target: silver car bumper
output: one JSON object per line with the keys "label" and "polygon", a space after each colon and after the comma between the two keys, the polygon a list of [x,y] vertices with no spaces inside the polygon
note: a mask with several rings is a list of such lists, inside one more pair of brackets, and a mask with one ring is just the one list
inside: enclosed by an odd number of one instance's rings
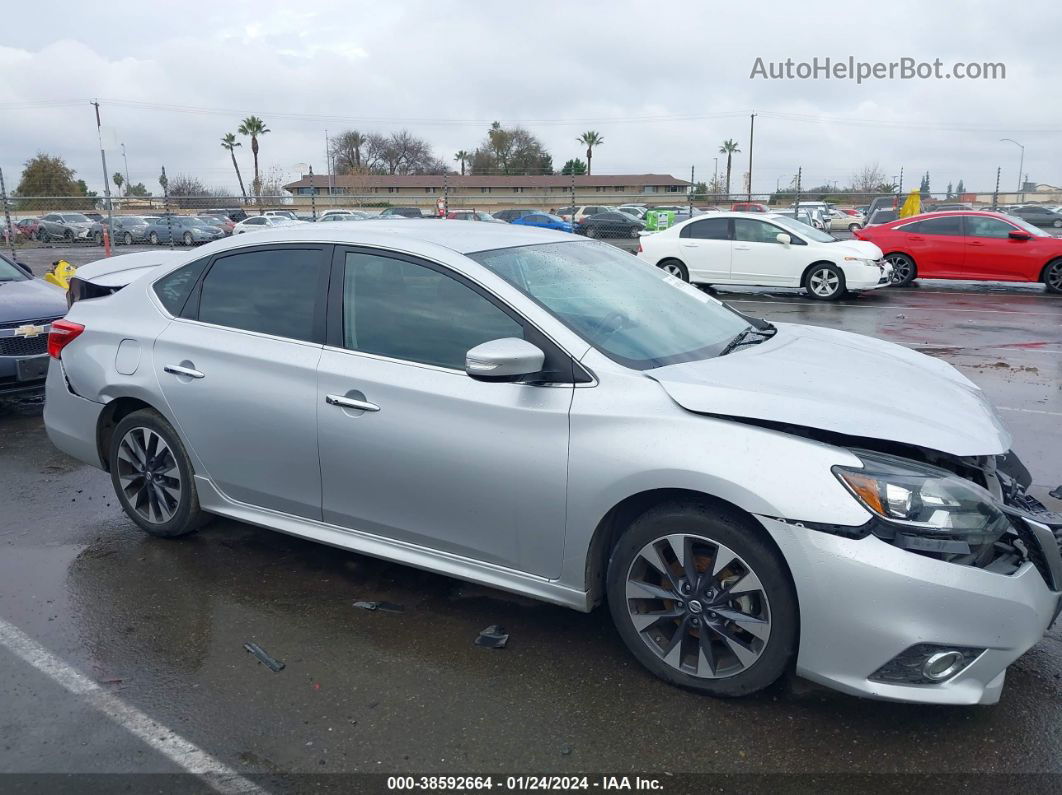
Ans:
{"label": "silver car bumper", "polygon": [[96,442],[96,429],[104,405],[80,397],[69,389],[61,360],[51,360],[45,386],[44,422],[48,436],[55,447],[79,460],[99,468],[103,468]]}
{"label": "silver car bumper", "polygon": [[[806,678],[852,694],[890,700],[957,705],[990,704],[998,702],[1007,666],[1039,641],[1057,614],[1062,594],[1051,591],[1034,565],[1027,562],[1011,576],[932,559],[897,548],[875,537],[850,539],[764,517],[758,517],[780,548],[792,572],[800,603],[801,635],[796,672]],[[985,649],[954,677],[938,684],[901,684],[870,679],[882,666],[919,644]]]}

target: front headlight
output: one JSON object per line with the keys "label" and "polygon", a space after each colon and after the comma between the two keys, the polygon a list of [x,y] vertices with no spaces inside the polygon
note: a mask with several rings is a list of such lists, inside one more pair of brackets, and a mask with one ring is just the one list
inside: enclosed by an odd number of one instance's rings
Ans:
{"label": "front headlight", "polygon": [[994,497],[985,489],[944,469],[885,454],[859,450],[854,452],[865,465],[861,468],[835,466],[832,471],[857,500],[892,529],[878,534],[911,549],[962,554],[996,542],[1011,525]]}

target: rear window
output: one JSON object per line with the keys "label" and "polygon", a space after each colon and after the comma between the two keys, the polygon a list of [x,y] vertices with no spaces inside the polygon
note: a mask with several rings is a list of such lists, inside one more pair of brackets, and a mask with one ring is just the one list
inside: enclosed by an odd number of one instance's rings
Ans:
{"label": "rear window", "polygon": [[170,314],[176,316],[180,315],[186,301],[206,264],[207,260],[203,259],[180,268],[157,281],[153,286],[154,291],[163,305]]}

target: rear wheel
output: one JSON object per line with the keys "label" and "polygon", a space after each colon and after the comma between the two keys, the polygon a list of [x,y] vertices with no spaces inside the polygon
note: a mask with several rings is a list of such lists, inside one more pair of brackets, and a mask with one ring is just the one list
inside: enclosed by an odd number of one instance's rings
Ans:
{"label": "rear wheel", "polygon": [[810,296],[818,300],[836,300],[842,297],[846,291],[844,274],[837,266],[830,264],[820,264],[812,267],[805,277],[804,286]]}
{"label": "rear wheel", "polygon": [[130,232],[126,232],[124,236],[124,243],[127,245],[133,245],[133,238]]}
{"label": "rear wheel", "polygon": [[598,233],[595,227],[588,227],[586,233],[587,238],[595,239],[598,237]]}
{"label": "rear wheel", "polygon": [[75,241],[75,235],[73,231],[67,228],[64,233],[64,241],[71,243]]}
{"label": "rear wheel", "polygon": [[892,286],[901,287],[907,287],[914,281],[917,275],[917,268],[912,258],[905,254],[893,253],[885,256],[884,261],[893,265]]}
{"label": "rear wheel", "polygon": [[676,259],[670,258],[657,263],[659,268],[669,274],[688,282],[690,281],[688,271],[683,263]]}
{"label": "rear wheel", "polygon": [[676,501],[655,507],[634,521],[622,536],[611,554],[607,575],[607,591],[610,613],[622,639],[637,659],[655,675],[671,683],[716,696],[731,697],[749,694],[769,686],[786,671],[797,649],[799,625],[796,594],[781,556],[764,535],[738,514],[692,502]]}
{"label": "rear wheel", "polygon": [[1062,293],[1062,259],[1056,259],[1050,263],[1045,267],[1042,280],[1046,287],[1048,292],[1055,293]]}
{"label": "rear wheel", "polygon": [[111,478],[117,496],[127,515],[144,531],[159,537],[176,537],[192,533],[203,524],[206,518],[199,505],[190,462],[183,445],[173,428],[161,415],[149,408],[129,414],[119,422],[113,433],[109,458]]}
{"label": "rear wheel", "polygon": [[36,238],[39,242],[47,243],[51,242],[51,237],[47,230],[43,229],[38,230]]}
{"label": "rear wheel", "polygon": [[1058,228],[1062,228],[1062,220],[1058,219],[1057,219],[1052,222],[1053,227]]}
{"label": "rear wheel", "polygon": [[632,226],[629,231],[629,237],[636,240],[639,236],[639,231],[640,231],[639,227]]}
{"label": "rear wheel", "polygon": [[189,232],[185,232],[183,236],[183,242],[185,246],[192,246],[193,242],[193,235]]}
{"label": "rear wheel", "polygon": [[848,227],[849,231],[853,233],[860,229],[861,225],[857,223],[851,223]]}

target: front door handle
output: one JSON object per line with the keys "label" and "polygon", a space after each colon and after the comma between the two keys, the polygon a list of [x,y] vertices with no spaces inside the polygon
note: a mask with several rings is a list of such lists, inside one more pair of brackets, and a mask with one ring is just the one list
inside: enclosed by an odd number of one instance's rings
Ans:
{"label": "front door handle", "polygon": [[339,395],[328,394],[325,399],[327,404],[356,410],[375,412],[380,411],[380,407],[376,404],[366,401]]}
{"label": "front door handle", "polygon": [[735,251],[736,250],[745,251],[750,250],[751,246],[734,246]]}
{"label": "front door handle", "polygon": [[165,372],[176,375],[184,376],[195,379],[201,379],[205,377],[205,374],[195,369],[176,365],[167,365],[163,368]]}
{"label": "front door handle", "polygon": [[699,244],[690,242],[683,242],[680,244],[684,247],[698,247]]}
{"label": "front door handle", "polygon": [[983,247],[984,245],[983,243],[975,241],[972,241],[967,244],[971,246]]}

